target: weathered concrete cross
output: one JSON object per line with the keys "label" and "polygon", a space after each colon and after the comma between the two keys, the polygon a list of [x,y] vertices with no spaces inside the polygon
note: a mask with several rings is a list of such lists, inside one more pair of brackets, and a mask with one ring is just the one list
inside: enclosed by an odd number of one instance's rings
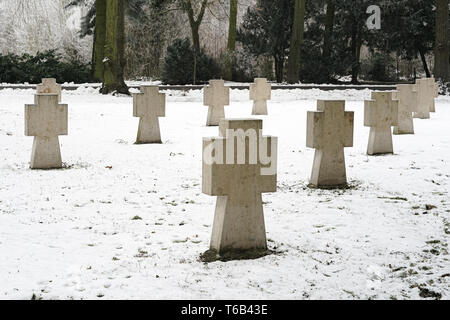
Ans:
{"label": "weathered concrete cross", "polygon": [[345,101],[329,101],[319,100],[317,103],[317,112],[308,112],[307,121],[307,147],[316,149],[310,184],[313,187],[342,187],[347,185],[347,181],[345,160],[344,147],[353,147],[354,112],[345,112]]}
{"label": "weathered concrete cross", "polygon": [[431,103],[430,110],[430,112],[436,112],[435,105],[435,98],[438,98],[439,94],[439,87],[438,83],[435,82],[435,78],[433,77],[431,78],[429,78],[430,85],[432,88],[434,93],[434,97]]}
{"label": "weathered concrete cross", "polygon": [[156,86],[141,86],[140,93],[133,94],[133,115],[140,118],[136,144],[162,143],[161,138],[159,122],[159,117],[165,117],[165,112],[166,98],[165,94],[159,92],[159,88]]}
{"label": "weathered concrete cross", "polygon": [[37,94],[35,97],[35,105],[25,105],[25,136],[34,136],[34,140],[30,166],[33,169],[53,169],[62,167],[62,161],[58,135],[68,135],[68,104],[58,104],[58,94]]}
{"label": "weathered concrete cross", "polygon": [[57,84],[55,78],[45,78],[43,79],[42,80],[42,84],[38,84],[36,90],[37,90],[37,94],[43,94],[41,93],[48,94],[57,94],[58,96],[58,102],[61,102],[61,85]]}
{"label": "weathered concrete cross", "polygon": [[432,109],[435,95],[435,90],[434,85],[432,86],[428,78],[424,78],[416,81],[416,83],[418,94],[418,110],[414,114],[414,118],[425,119],[430,119],[430,110]]}
{"label": "weathered concrete cross", "polygon": [[434,84],[435,92],[435,98],[438,98],[439,96],[439,84],[437,83]]}
{"label": "weathered concrete cross", "polygon": [[271,100],[271,85],[268,83],[266,78],[256,78],[253,84],[250,85],[250,99],[254,101],[253,109],[252,111],[252,115],[268,115],[267,104],[267,100]]}
{"label": "weathered concrete cross", "polygon": [[393,93],[393,99],[398,100],[398,125],[394,127],[394,134],[398,135],[405,134],[414,134],[413,112],[416,112],[418,109],[418,93],[415,85],[411,84],[401,84],[397,86],[397,91]]}
{"label": "weathered concrete cross", "polygon": [[365,100],[364,117],[364,125],[371,128],[370,129],[368,148],[367,154],[372,155],[393,153],[393,146],[391,126],[395,126],[398,125],[398,109],[399,101],[393,99],[393,91],[390,92],[372,92],[372,100]]}
{"label": "weathered concrete cross", "polygon": [[209,80],[209,86],[205,86],[204,91],[204,105],[209,106],[207,122],[207,126],[218,126],[221,119],[225,118],[224,106],[229,105],[230,101],[229,94],[230,90],[227,86],[226,88],[224,80]]}
{"label": "weathered concrete cross", "polygon": [[[261,193],[276,192],[277,178],[276,166],[277,146],[277,137],[262,136],[262,120],[254,119],[223,119],[220,123],[220,138],[203,138],[203,193],[213,196],[218,196],[211,242],[211,249],[215,250],[221,254],[227,251],[263,249],[267,249],[266,236],[262,199]],[[216,158],[213,162],[211,157]]]}

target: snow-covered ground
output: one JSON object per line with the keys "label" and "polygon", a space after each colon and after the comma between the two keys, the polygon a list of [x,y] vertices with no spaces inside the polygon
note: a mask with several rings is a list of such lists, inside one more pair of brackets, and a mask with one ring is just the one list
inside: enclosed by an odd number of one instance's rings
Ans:
{"label": "snow-covered ground", "polygon": [[[370,91],[339,91],[301,90],[275,91],[269,106],[270,116],[264,117],[264,133],[279,136],[279,161],[278,192],[264,195],[266,225],[270,247],[280,253],[257,260],[204,264],[198,261],[199,255],[209,247],[216,198],[201,194],[201,137],[218,135],[217,128],[205,128],[207,108],[202,105],[202,91],[168,93],[167,117],[161,119],[163,145],[135,145],[138,119],[132,117],[132,101],[130,97],[101,96],[93,89],[81,88],[76,91],[63,93],[63,101],[69,104],[69,136],[60,137],[65,170],[32,171],[28,168],[33,138],[24,136],[23,105],[33,102],[33,90],[0,90],[0,299],[72,299],[369,299],[414,299],[424,297],[450,299],[450,266],[448,248],[450,233],[450,97],[440,97],[436,103],[437,113],[429,120],[415,120],[416,135],[394,137],[395,155],[368,157],[366,151],[369,129],[363,126],[363,100],[370,97]],[[317,99],[347,99],[347,109],[355,111],[355,145],[346,150],[348,173],[353,189],[335,191],[313,190],[307,187],[315,150],[305,148],[306,110],[315,110]],[[232,105],[226,108],[227,117],[249,117],[252,107],[246,90],[232,90]]]}

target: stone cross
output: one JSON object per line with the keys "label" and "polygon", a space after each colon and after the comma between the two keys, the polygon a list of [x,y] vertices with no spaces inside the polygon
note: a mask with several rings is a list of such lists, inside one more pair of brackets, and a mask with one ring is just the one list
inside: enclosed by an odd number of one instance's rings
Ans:
{"label": "stone cross", "polygon": [[140,93],[133,94],[133,115],[140,118],[136,144],[162,143],[161,138],[159,121],[159,117],[165,117],[165,110],[166,98],[165,94],[159,92],[159,88],[156,86],[141,86]]}
{"label": "stone cross", "polygon": [[430,108],[430,112],[436,112],[435,105],[435,100],[434,98],[438,98],[439,94],[439,87],[438,83],[435,82],[435,78],[433,77],[431,78],[429,78],[430,85],[432,88],[434,92],[434,97],[432,101],[431,104]]}
{"label": "stone cross", "polygon": [[218,126],[221,119],[225,118],[224,106],[229,105],[230,101],[229,95],[230,89],[227,87],[225,87],[225,82],[222,80],[209,80],[209,86],[205,86],[204,91],[204,105],[209,106],[207,122],[207,126]]}
{"label": "stone cross", "polygon": [[344,147],[353,147],[354,116],[354,112],[345,112],[345,101],[329,101],[319,100],[317,103],[317,112],[308,112],[307,119],[307,147],[316,149],[310,184],[313,187],[342,187],[347,185],[347,181],[345,160]]}
{"label": "stone cross", "polygon": [[[215,213],[211,244],[211,248],[221,254],[227,251],[260,249],[267,250],[266,234],[261,193],[276,192],[277,182],[277,137],[262,136],[262,120],[256,119],[222,119],[219,126],[220,138],[203,138],[203,193],[218,197]],[[213,147],[216,161],[211,161],[211,147]],[[268,161],[266,156],[273,160]]]}
{"label": "stone cross", "polygon": [[367,154],[372,155],[393,153],[393,146],[391,126],[398,126],[399,101],[393,99],[394,92],[390,91],[391,92],[372,92],[372,100],[365,100],[364,113],[364,125],[371,128],[370,129],[368,148]]}
{"label": "stone cross", "polygon": [[25,105],[25,136],[34,136],[34,140],[30,166],[33,169],[54,169],[62,167],[62,162],[58,135],[68,135],[68,104],[58,104],[58,94],[36,94],[34,105]]}
{"label": "stone cross", "polygon": [[430,110],[432,109],[435,95],[435,88],[430,83],[429,79],[425,78],[416,81],[416,83],[418,94],[418,110],[414,114],[414,118],[425,119],[430,119]]}
{"label": "stone cross", "polygon": [[267,100],[271,100],[271,85],[267,83],[267,78],[256,78],[253,84],[250,85],[250,99],[254,101],[252,115],[268,115],[267,104]]}
{"label": "stone cross", "polygon": [[417,112],[418,100],[418,93],[415,85],[411,84],[401,84],[397,86],[397,91],[393,93],[393,99],[398,100],[398,125],[394,127],[394,134],[398,135],[403,134],[414,134],[413,112]]}
{"label": "stone cross", "polygon": [[42,80],[42,84],[38,84],[36,90],[37,88],[37,94],[42,94],[40,93],[49,94],[57,94],[58,96],[58,102],[61,102],[61,85],[57,84],[55,78],[45,78],[43,79]]}

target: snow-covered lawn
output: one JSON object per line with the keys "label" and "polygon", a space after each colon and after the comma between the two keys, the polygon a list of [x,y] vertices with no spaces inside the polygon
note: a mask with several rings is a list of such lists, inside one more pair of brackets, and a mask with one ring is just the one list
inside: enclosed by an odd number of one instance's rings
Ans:
{"label": "snow-covered lawn", "polygon": [[[266,225],[270,247],[280,253],[257,260],[204,264],[197,259],[209,246],[216,198],[201,194],[201,137],[218,135],[217,128],[205,128],[207,108],[202,105],[202,91],[168,93],[167,117],[161,119],[163,145],[135,145],[138,119],[132,117],[132,100],[128,97],[101,96],[91,89],[82,88],[73,92],[63,92],[63,102],[69,104],[69,136],[60,138],[66,170],[32,171],[28,168],[33,138],[24,136],[23,104],[33,102],[33,90],[0,90],[0,299],[30,299],[33,295],[45,299],[279,299],[405,299],[440,296],[450,300],[450,266],[448,248],[450,227],[450,97],[439,97],[431,120],[415,120],[416,136],[394,136],[395,155],[368,157],[366,151],[369,129],[363,126],[363,100],[370,97],[370,90],[329,92],[317,90],[274,91],[269,107],[270,116],[264,118],[264,133],[279,137],[279,162],[278,193],[264,195]],[[355,111],[355,146],[346,150],[348,174],[353,188],[345,191],[310,190],[307,186],[315,150],[305,148],[306,111],[316,109],[316,99],[347,99],[347,109]],[[246,90],[232,90],[232,105],[226,108],[227,117],[248,117],[252,107]]]}

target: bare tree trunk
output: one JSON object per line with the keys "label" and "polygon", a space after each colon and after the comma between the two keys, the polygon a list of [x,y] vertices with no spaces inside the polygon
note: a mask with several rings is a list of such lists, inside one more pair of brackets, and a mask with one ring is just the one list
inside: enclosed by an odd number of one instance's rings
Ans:
{"label": "bare tree trunk", "polygon": [[276,54],[274,57],[275,67],[275,71],[276,79],[277,83],[281,83],[283,82],[284,74],[284,57],[278,57]]}
{"label": "bare tree trunk", "polygon": [[233,80],[233,72],[235,56],[236,42],[237,17],[238,5],[238,0],[230,0],[230,6],[229,27],[228,40],[227,49],[226,64],[226,68],[224,78],[227,80]]}
{"label": "bare tree trunk", "polygon": [[353,62],[352,63],[352,78],[351,82],[354,84],[358,84],[358,78],[360,70],[360,66],[361,42],[361,36],[360,31],[357,24],[356,17],[354,17],[352,23],[352,35],[351,46]]}
{"label": "bare tree trunk", "polygon": [[436,0],[437,9],[436,10],[436,31],[435,50],[435,61],[434,72],[435,78],[445,82],[450,81],[449,50],[449,6],[449,0]]}
{"label": "bare tree trunk", "polygon": [[327,58],[329,57],[331,53],[332,43],[332,36],[334,25],[335,9],[335,5],[334,0],[327,0],[327,7],[326,16],[325,27],[324,40],[323,53],[323,57]]}
{"label": "bare tree trunk", "polygon": [[426,59],[424,52],[422,48],[420,48],[418,49],[419,55],[420,55],[424,70],[426,74],[426,77],[429,78],[431,77],[431,73],[429,69],[427,64]]}
{"label": "bare tree trunk", "polygon": [[[334,26],[335,8],[335,0],[327,0],[326,20],[325,24],[324,43],[322,55],[324,62],[328,62],[331,57],[332,45],[332,39]],[[327,81],[330,79],[330,74],[329,69],[327,63],[325,66],[326,70],[323,71]]]}
{"label": "bare tree trunk", "polygon": [[128,88],[124,81],[124,75],[125,59],[124,55],[125,45],[125,0],[107,0],[106,21],[106,31],[105,52],[104,67],[105,65],[103,85],[101,91],[104,95],[113,92],[129,94]]}
{"label": "bare tree trunk", "polygon": [[96,11],[95,26],[94,43],[93,50],[92,73],[92,77],[94,81],[103,82],[104,72],[104,64],[105,52],[106,30],[106,0],[96,0]]}
{"label": "bare tree trunk", "polygon": [[299,82],[299,76],[301,61],[301,49],[304,37],[304,25],[306,6],[306,0],[295,0],[294,19],[294,23],[292,33],[288,63],[287,78],[288,83],[295,83]]}
{"label": "bare tree trunk", "polygon": [[191,0],[182,0],[183,9],[186,13],[188,17],[191,30],[194,52],[194,68],[193,81],[195,85],[196,83],[197,73],[197,69],[198,57],[201,49],[200,44],[199,28],[202,22],[208,2],[208,0],[202,0],[200,11],[196,19],[194,10],[192,6]]}

